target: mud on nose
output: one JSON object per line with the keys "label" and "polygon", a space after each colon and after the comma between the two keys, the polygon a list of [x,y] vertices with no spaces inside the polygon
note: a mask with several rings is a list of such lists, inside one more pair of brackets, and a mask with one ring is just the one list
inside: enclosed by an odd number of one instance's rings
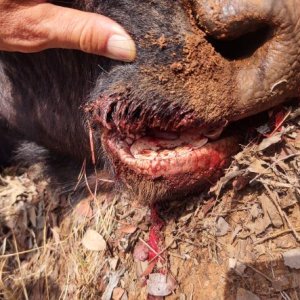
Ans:
{"label": "mud on nose", "polygon": [[252,56],[257,50],[273,37],[275,28],[278,22],[275,17],[276,5],[273,0],[204,0],[192,0],[193,13],[199,27],[201,29],[207,33],[207,39],[214,47],[216,51],[229,60],[233,60]]}

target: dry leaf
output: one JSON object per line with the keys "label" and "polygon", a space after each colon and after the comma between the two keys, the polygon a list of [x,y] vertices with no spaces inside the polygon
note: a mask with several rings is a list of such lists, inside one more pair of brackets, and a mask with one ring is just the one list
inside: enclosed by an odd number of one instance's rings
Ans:
{"label": "dry leaf", "polygon": [[203,204],[202,211],[204,216],[206,216],[209,211],[213,208],[216,202],[216,199],[214,198],[209,199],[204,205]]}
{"label": "dry leaf", "polygon": [[90,204],[90,200],[88,199],[84,199],[86,200],[82,200],[76,207],[76,213],[83,217],[85,217],[89,218],[93,216],[93,212]]}
{"label": "dry leaf", "polygon": [[108,259],[108,262],[111,270],[114,271],[116,270],[119,260],[119,257],[115,257]]}
{"label": "dry leaf", "polygon": [[263,218],[259,218],[254,222],[248,223],[247,222],[246,227],[250,229],[251,232],[255,232],[256,235],[258,235],[264,232],[271,223],[270,219],[267,213]]}
{"label": "dry leaf", "polygon": [[288,190],[287,193],[287,195],[283,197],[281,197],[280,202],[280,204],[279,202],[281,208],[284,209],[294,205],[297,203],[297,199],[295,193],[290,190]]}
{"label": "dry leaf", "polygon": [[264,214],[268,214],[273,225],[278,228],[279,226],[280,228],[283,224],[283,222],[279,213],[276,207],[270,199],[269,197],[264,194],[258,199],[260,199],[264,213]]}
{"label": "dry leaf", "polygon": [[184,216],[180,218],[180,222],[186,223],[189,219],[193,216],[194,212],[190,213],[189,213]]}
{"label": "dry leaf", "polygon": [[242,229],[243,228],[239,225],[238,224],[232,233],[231,238],[231,243],[232,243],[238,234]]}
{"label": "dry leaf", "polygon": [[148,267],[148,261],[137,261],[135,262],[136,266],[136,274],[139,279],[141,277],[144,276],[144,274]]}
{"label": "dry leaf", "polygon": [[217,195],[219,195],[223,187],[230,181],[236,177],[244,174],[245,172],[245,170],[233,169],[235,170],[231,171],[223,176],[223,177],[219,179],[217,183],[212,187],[211,187],[209,191],[210,193],[214,193]]}
{"label": "dry leaf", "polygon": [[123,224],[119,229],[119,231],[126,234],[130,234],[134,233],[137,229],[137,226],[129,224]]}
{"label": "dry leaf", "polygon": [[259,216],[261,211],[258,204],[256,203],[254,204],[253,204],[250,210],[250,213],[253,219],[255,219]]}
{"label": "dry leaf", "polygon": [[125,291],[124,289],[120,287],[115,287],[117,288],[114,288],[112,296],[112,300],[120,300],[122,297]]}
{"label": "dry leaf", "polygon": [[264,161],[263,161],[259,159],[254,159],[254,161],[249,165],[248,170],[253,173],[260,174],[265,174],[267,171],[265,167],[263,167]]}
{"label": "dry leaf", "polygon": [[272,145],[277,143],[281,141],[281,138],[282,134],[280,133],[276,133],[278,134],[275,134],[270,137],[268,137],[264,139],[263,140],[258,146],[258,151],[262,151],[266,149]]}
{"label": "dry leaf", "polygon": [[246,187],[249,182],[249,178],[246,176],[238,176],[233,180],[232,185],[235,191],[239,191]]}
{"label": "dry leaf", "polygon": [[83,240],[82,238],[82,243],[85,248],[92,251],[102,251],[106,249],[106,242],[102,236],[96,231],[91,229],[88,229],[84,235]]}
{"label": "dry leaf", "polygon": [[287,251],[283,253],[284,263],[287,266],[291,268],[300,269],[300,248],[296,248],[298,249],[292,249]]}

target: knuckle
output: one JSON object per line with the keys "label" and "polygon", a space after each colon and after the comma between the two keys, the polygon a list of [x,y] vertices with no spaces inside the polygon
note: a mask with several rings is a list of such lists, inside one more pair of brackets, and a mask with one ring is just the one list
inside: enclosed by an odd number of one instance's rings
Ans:
{"label": "knuckle", "polygon": [[103,36],[99,36],[99,33],[97,29],[97,25],[95,21],[89,20],[88,19],[81,27],[79,31],[79,37],[78,41],[79,45],[79,48],[85,52],[92,53],[104,53],[106,50],[106,43],[105,39],[101,38]]}

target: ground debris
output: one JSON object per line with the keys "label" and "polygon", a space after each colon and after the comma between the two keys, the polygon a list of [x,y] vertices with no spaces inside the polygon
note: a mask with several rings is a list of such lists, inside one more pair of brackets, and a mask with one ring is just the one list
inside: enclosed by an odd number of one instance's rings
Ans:
{"label": "ground debris", "polygon": [[96,231],[92,229],[88,229],[84,235],[82,241],[83,246],[87,249],[93,251],[102,251],[106,249],[106,243],[103,237]]}
{"label": "ground debris", "polygon": [[239,288],[237,292],[236,300],[260,300],[260,298],[256,295],[249,291],[242,288]]}
{"label": "ground debris", "polygon": [[[38,176],[31,178],[32,170],[24,170],[16,174],[4,170],[0,182],[0,299],[24,299],[27,293],[29,299],[117,299],[162,299],[163,296],[151,296],[147,293],[150,284],[152,294],[167,295],[167,300],[184,299],[263,299],[300,299],[299,239],[300,227],[300,134],[299,109],[295,109],[281,126],[280,132],[274,131],[270,123],[259,128],[261,136],[243,147],[221,179],[211,188],[210,192],[159,205],[157,211],[165,224],[158,231],[162,238],[156,252],[149,243],[153,234],[150,208],[140,206],[128,193],[118,194],[104,193],[98,196],[93,195],[75,204],[69,198],[56,200],[47,192],[47,182]],[[88,232],[96,233],[96,241],[89,242],[90,246],[86,248],[82,242]],[[87,250],[95,246],[97,251]]]}
{"label": "ground debris", "polygon": [[115,288],[118,284],[122,275],[123,275],[125,270],[123,269],[118,271],[110,273],[109,276],[109,282],[103,294],[102,299],[103,300],[110,300],[112,297],[113,292]]}
{"label": "ground debris", "polygon": [[153,296],[159,296],[161,297],[166,296],[171,294],[172,292],[176,287],[176,283],[173,278],[164,274],[158,273],[153,273],[149,275],[149,279],[147,281],[148,294],[152,295]]}
{"label": "ground debris", "polygon": [[282,226],[283,226],[283,222],[279,213],[276,207],[270,199],[270,198],[265,195],[267,194],[262,194],[259,199],[262,205],[262,208],[264,212],[264,214],[269,216],[271,222],[274,226],[274,227],[278,228]]}
{"label": "ground debris", "polygon": [[219,217],[216,226],[216,231],[215,235],[219,237],[222,236],[226,235],[229,230],[229,225],[225,220],[223,217]]}

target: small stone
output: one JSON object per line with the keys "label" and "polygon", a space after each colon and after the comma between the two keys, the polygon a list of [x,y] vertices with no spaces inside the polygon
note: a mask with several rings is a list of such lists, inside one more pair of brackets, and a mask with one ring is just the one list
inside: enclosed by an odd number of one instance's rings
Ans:
{"label": "small stone", "polygon": [[158,296],[163,297],[171,294],[172,292],[176,287],[176,283],[174,279],[170,276],[164,274],[158,273],[153,273],[149,275],[149,279],[147,280],[147,284],[148,294],[152,295],[153,296]]}
{"label": "small stone", "polygon": [[287,266],[291,268],[300,269],[300,248],[296,248],[298,249],[292,249],[287,251],[283,253],[284,263]]}
{"label": "small stone", "polygon": [[229,225],[225,220],[224,218],[220,217],[217,222],[216,227],[216,236],[218,236],[218,237],[226,235],[229,229]]}

